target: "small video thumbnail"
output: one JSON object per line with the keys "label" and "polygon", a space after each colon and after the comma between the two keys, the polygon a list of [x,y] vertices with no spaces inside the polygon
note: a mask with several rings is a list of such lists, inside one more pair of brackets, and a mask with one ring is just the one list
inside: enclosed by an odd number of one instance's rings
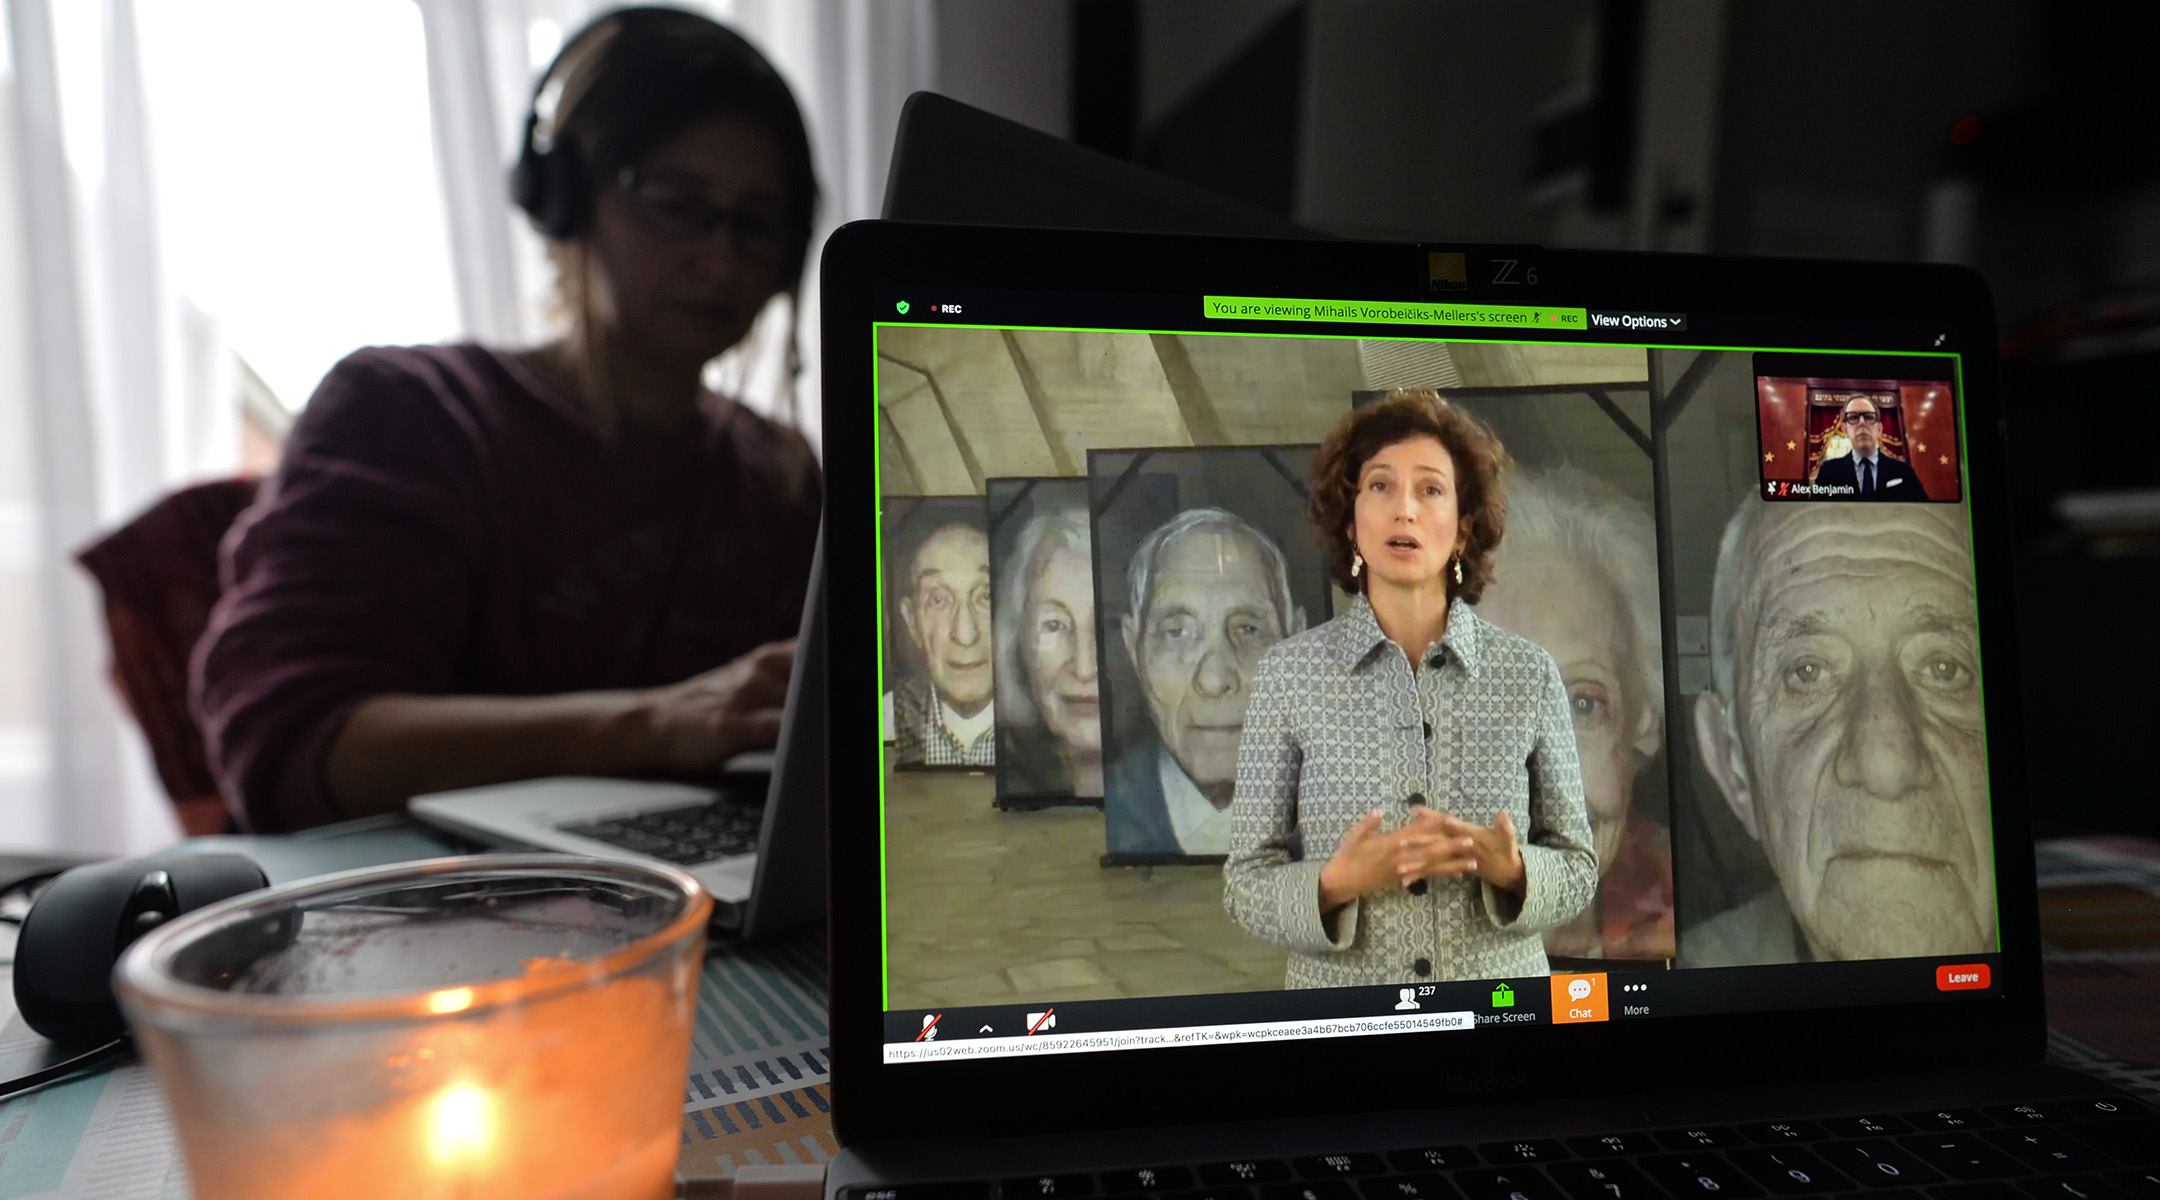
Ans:
{"label": "small video thumbnail", "polygon": [[1762,496],[1767,501],[1838,502],[1956,502],[1962,499],[1955,389],[1947,359],[1758,354],[1755,361]]}

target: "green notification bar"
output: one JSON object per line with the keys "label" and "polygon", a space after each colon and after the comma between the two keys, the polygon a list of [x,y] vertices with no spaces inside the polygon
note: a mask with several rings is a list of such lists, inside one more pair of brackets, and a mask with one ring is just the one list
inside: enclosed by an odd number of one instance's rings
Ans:
{"label": "green notification bar", "polygon": [[1576,308],[1481,304],[1303,299],[1221,296],[1204,296],[1204,316],[1226,320],[1388,324],[1584,331],[1588,326],[1586,309]]}

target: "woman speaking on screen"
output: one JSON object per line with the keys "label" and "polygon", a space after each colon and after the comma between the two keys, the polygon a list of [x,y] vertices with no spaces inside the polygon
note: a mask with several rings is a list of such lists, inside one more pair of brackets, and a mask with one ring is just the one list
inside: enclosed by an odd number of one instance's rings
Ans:
{"label": "woman speaking on screen", "polygon": [[1315,459],[1311,514],[1334,581],[1357,599],[1330,622],[1275,645],[1259,663],[1240,746],[1224,901],[1232,917],[1256,937],[1289,948],[1287,987],[1347,986],[1539,975],[1549,971],[1540,934],[1582,912],[1598,880],[1566,690],[1553,659],[1534,643],[1481,620],[1475,612],[1504,530],[1506,452],[1488,428],[1428,390],[1412,390],[1353,411],[1332,431]]}

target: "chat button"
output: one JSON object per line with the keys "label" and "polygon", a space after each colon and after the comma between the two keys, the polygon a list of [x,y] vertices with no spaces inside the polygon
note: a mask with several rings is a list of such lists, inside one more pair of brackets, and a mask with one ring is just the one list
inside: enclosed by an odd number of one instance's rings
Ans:
{"label": "chat button", "polygon": [[1582,975],[1556,975],[1551,978],[1552,998],[1552,1020],[1555,1024],[1605,1021],[1609,1019],[1607,995],[1607,976],[1602,973]]}
{"label": "chat button", "polygon": [[1980,990],[1988,988],[1991,982],[1991,967],[1985,963],[1941,965],[1936,970],[1936,985],[1941,991]]}

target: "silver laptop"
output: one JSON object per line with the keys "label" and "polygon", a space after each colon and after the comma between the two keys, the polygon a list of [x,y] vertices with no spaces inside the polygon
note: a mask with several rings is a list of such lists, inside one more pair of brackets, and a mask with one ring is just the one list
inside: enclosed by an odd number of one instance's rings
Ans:
{"label": "silver laptop", "polygon": [[822,536],[813,564],[778,744],[774,750],[738,756],[718,780],[700,783],[564,776],[440,792],[412,798],[409,811],[421,821],[483,843],[631,860],[661,859],[690,871],[715,898],[714,926],[748,936],[759,936],[822,918],[825,912],[826,683],[825,678],[824,556]]}

